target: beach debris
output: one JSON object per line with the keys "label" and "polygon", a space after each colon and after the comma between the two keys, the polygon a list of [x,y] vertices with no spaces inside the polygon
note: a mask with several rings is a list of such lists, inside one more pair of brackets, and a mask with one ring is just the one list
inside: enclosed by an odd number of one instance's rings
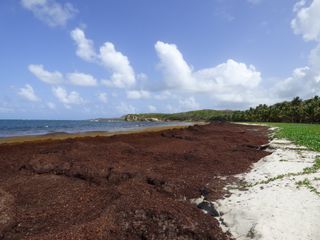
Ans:
{"label": "beach debris", "polygon": [[219,217],[220,215],[215,206],[213,202],[207,200],[205,196],[201,195],[202,196],[196,199],[191,199],[190,203],[194,204],[206,214],[210,215],[214,217]]}
{"label": "beach debris", "polygon": [[214,217],[219,217],[220,215],[218,211],[216,209],[213,203],[209,201],[203,200],[205,201],[202,201],[199,205],[198,203],[197,207],[202,210],[206,213]]}
{"label": "beach debris", "polygon": [[[259,146],[267,142],[267,128],[261,127],[259,131],[246,131],[251,127],[225,123],[220,124],[210,124],[182,129],[176,129],[157,132],[146,132],[108,137],[96,137],[74,138],[63,140],[0,145],[0,187],[14,198],[12,210],[14,221],[5,221],[3,239],[27,239],[31,240],[48,239],[115,239],[119,240],[132,239],[201,239],[230,240],[230,236],[222,231],[217,220],[213,216],[217,216],[217,205],[211,202],[219,198],[225,193],[224,186],[231,176],[247,171],[252,164],[270,153],[241,146],[243,143]],[[196,204],[191,204],[189,199],[203,195]],[[160,136],[165,131],[169,137]]]}

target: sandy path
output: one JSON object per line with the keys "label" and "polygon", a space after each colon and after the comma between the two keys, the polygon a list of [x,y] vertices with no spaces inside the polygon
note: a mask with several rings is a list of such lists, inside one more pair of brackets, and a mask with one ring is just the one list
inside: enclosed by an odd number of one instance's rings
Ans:
{"label": "sandy path", "polygon": [[[305,147],[298,146],[289,141],[278,139],[274,139],[270,144],[270,150],[272,154],[265,157],[255,164],[250,172],[243,174],[237,176],[247,184],[246,190],[237,188],[230,191],[232,195],[218,202],[218,210],[225,214],[221,217],[226,226],[221,225],[225,231],[229,230],[235,238],[241,240],[248,239],[271,240],[315,240],[320,239],[320,198],[319,194],[320,190],[320,171],[313,168],[316,158],[320,156],[319,152],[308,151]],[[230,189],[236,186],[229,186]]]}

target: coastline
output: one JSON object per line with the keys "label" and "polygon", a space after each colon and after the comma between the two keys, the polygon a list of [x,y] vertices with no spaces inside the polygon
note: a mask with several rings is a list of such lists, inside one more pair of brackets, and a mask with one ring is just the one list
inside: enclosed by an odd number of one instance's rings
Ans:
{"label": "coastline", "polygon": [[[248,171],[251,165],[268,154],[259,147],[268,141],[266,128],[258,126],[246,126],[227,123],[212,123],[207,125],[183,126],[166,129],[153,128],[128,134],[120,134],[108,137],[80,137],[64,139],[57,141],[40,141],[16,144],[0,144],[0,200],[4,203],[5,215],[0,215],[0,235],[5,239],[27,238],[31,240],[46,239],[54,240],[61,239],[107,239],[207,239],[228,240],[232,239],[228,233],[223,233],[217,220],[213,217],[214,207],[207,203],[216,201],[225,195],[225,186],[232,181],[233,176]],[[193,200],[201,197],[202,202]]]}
{"label": "coastline", "polygon": [[26,135],[22,136],[2,137],[0,139],[0,144],[15,144],[27,142],[33,142],[52,141],[59,140],[72,139],[92,137],[108,137],[116,135],[120,135],[136,133],[153,132],[163,131],[165,130],[185,128],[189,126],[198,125],[204,125],[209,123],[201,122],[190,122],[183,125],[156,126],[150,127],[143,127],[135,129],[126,130],[110,131],[88,131],[76,133],[70,133],[62,132],[52,133],[40,135]]}
{"label": "coastline", "polygon": [[[243,240],[255,239],[253,240],[283,239],[298,240],[302,239],[307,240],[320,239],[319,223],[317,221],[320,216],[320,205],[319,201],[320,191],[320,173],[318,165],[319,161],[320,153],[310,150],[304,146],[298,145],[286,139],[272,138],[267,149],[271,154],[254,163],[250,171],[235,176],[241,184],[235,183],[229,184],[226,188],[229,192],[226,196],[215,203],[219,211],[224,213],[220,218],[221,226],[223,230],[231,233],[236,239]],[[273,135],[275,128],[270,128],[270,135]]]}

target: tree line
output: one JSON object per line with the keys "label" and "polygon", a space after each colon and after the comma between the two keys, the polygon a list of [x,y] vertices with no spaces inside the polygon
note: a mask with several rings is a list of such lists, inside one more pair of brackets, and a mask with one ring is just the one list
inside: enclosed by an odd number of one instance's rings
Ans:
{"label": "tree line", "polygon": [[249,109],[244,111],[234,111],[232,114],[210,119],[213,120],[220,120],[237,121],[260,122],[277,122],[300,123],[320,123],[320,97],[316,96],[310,99],[304,100],[296,96],[292,101],[286,101],[269,106],[265,104],[261,104],[254,108]]}
{"label": "tree line", "polygon": [[129,114],[123,117],[126,121],[204,121],[223,121],[246,122],[276,122],[299,123],[320,123],[320,98],[316,96],[310,99],[304,100],[296,96],[292,101],[285,101],[271,105],[261,104],[256,107],[242,111],[220,110],[213,110],[209,109],[178,113],[167,114],[159,113],[133,114]]}

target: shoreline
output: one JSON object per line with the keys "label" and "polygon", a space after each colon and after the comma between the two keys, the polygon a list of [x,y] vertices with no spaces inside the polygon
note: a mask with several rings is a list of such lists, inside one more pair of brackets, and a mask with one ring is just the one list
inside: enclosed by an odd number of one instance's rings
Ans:
{"label": "shoreline", "polygon": [[[245,126],[218,122],[205,125],[166,127],[148,129],[107,137],[70,138],[66,140],[52,141],[51,140],[17,144],[0,144],[0,200],[4,203],[5,215],[0,215],[0,235],[6,240],[26,237],[31,240],[46,239],[54,240],[61,239],[115,239],[119,240],[130,239],[207,239],[230,240],[230,235],[222,231],[217,220],[213,217],[214,209],[207,203],[219,200],[226,192],[224,188],[230,181],[228,177],[248,171],[251,165],[268,154],[259,147],[267,142],[267,127]],[[202,202],[193,202],[200,194],[204,197]]]}
{"label": "shoreline", "polygon": [[108,137],[116,135],[120,135],[138,133],[155,132],[173,129],[178,129],[196,125],[204,125],[209,123],[201,122],[191,122],[184,125],[172,125],[147,127],[143,127],[139,128],[126,130],[106,131],[89,131],[74,133],[61,132],[51,133],[39,135],[28,135],[18,136],[4,137],[0,137],[0,145],[5,144],[17,144],[27,142],[37,142],[50,141],[70,139],[74,139],[92,137]]}
{"label": "shoreline", "polygon": [[[303,146],[298,145],[286,139],[281,139],[275,138],[270,140],[268,150],[271,154],[261,159],[252,165],[251,171],[233,176],[242,182],[240,184],[232,183],[226,186],[228,194],[216,202],[217,210],[223,213],[219,219],[222,230],[230,233],[235,239],[244,240],[254,239],[252,240],[283,239],[298,240],[300,239],[311,240],[320,238],[319,224],[317,222],[320,216],[318,209],[320,209],[319,199],[320,193],[320,173],[317,166],[317,160],[320,156],[320,153],[310,150]],[[269,128],[272,135],[275,128]]]}

